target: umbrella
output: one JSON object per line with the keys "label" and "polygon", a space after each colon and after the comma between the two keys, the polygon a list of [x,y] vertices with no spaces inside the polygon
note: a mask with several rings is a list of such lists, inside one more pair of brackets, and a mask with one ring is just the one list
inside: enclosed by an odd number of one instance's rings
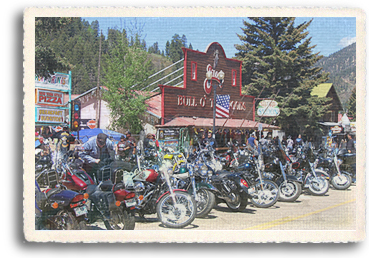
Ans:
{"label": "umbrella", "polygon": [[[111,137],[115,140],[119,141],[121,136],[123,135],[123,134],[113,131],[105,129],[95,128],[93,129],[88,129],[80,130],[79,132],[79,136],[80,140],[84,143],[90,138],[99,134],[99,133],[103,133],[107,135],[109,136],[107,137]],[[72,132],[72,135],[76,137],[77,136],[77,132]]]}

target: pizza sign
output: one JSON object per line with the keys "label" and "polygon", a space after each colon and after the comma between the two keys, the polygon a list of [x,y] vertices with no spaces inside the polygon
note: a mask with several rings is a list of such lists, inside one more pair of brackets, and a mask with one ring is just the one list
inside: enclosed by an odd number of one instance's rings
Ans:
{"label": "pizza sign", "polygon": [[62,106],[64,105],[63,98],[63,93],[61,92],[51,91],[41,90],[37,90],[36,100],[36,104],[43,105],[58,106]]}

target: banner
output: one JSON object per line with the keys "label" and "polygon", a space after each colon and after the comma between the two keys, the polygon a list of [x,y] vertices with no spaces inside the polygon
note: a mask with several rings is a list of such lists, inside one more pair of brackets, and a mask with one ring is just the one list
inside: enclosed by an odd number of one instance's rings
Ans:
{"label": "banner", "polygon": [[69,81],[70,79],[68,74],[59,73],[55,73],[55,75],[52,75],[48,78],[41,77],[35,76],[35,87],[38,88],[42,88],[59,90],[68,91],[69,89]]}

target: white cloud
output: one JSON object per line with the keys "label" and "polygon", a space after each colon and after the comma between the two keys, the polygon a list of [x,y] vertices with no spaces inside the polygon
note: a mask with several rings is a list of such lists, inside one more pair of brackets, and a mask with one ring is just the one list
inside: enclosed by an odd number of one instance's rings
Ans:
{"label": "white cloud", "polygon": [[356,37],[346,37],[342,38],[338,44],[338,46],[340,46],[342,48],[347,47],[345,46],[351,45],[351,44],[356,42]]}

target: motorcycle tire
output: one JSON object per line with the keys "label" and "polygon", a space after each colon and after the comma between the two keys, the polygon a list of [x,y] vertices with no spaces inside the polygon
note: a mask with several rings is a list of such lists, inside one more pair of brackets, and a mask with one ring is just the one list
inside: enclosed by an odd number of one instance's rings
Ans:
{"label": "motorcycle tire", "polygon": [[170,193],[165,194],[160,200],[157,204],[156,208],[157,214],[158,219],[161,221],[164,226],[171,228],[182,228],[187,226],[192,223],[195,218],[196,214],[196,203],[193,197],[189,193],[182,191],[176,191],[173,193],[175,200],[175,205],[172,197]]}
{"label": "motorcycle tire", "polygon": [[229,196],[232,195],[232,200],[225,199],[226,204],[231,211],[236,212],[244,211],[248,203],[248,197],[246,193],[242,192],[240,193],[236,191],[232,191],[230,195],[229,193]]}
{"label": "motorcycle tire", "polygon": [[65,211],[60,211],[57,215],[47,220],[47,228],[53,230],[72,230],[76,229],[77,222],[75,216],[72,215],[72,213]]}
{"label": "motorcycle tire", "polygon": [[[251,199],[251,203],[256,207],[261,208],[268,208],[272,206],[278,201],[279,197],[279,188],[275,182],[268,180],[265,179],[262,186],[261,182],[257,182],[255,185],[250,188],[252,188],[250,192]],[[262,191],[262,187],[263,185],[263,189]]]}
{"label": "motorcycle tire", "polygon": [[213,208],[214,207],[216,202],[215,197],[215,196],[211,191],[204,189],[200,189],[198,190],[197,191],[197,199],[198,199],[196,203],[197,207],[196,216],[198,218],[202,218],[207,216]]}
{"label": "motorcycle tire", "polygon": [[342,173],[341,176],[335,175],[331,178],[331,183],[334,188],[338,190],[344,190],[348,189],[351,185],[352,181],[352,177],[350,175]]}
{"label": "motorcycle tire", "polygon": [[121,210],[117,208],[110,211],[110,217],[109,219],[104,221],[105,227],[109,230],[133,230],[135,227],[135,219],[134,214],[125,210]]}
{"label": "motorcycle tire", "polygon": [[78,222],[78,224],[76,228],[76,229],[83,230],[87,230],[88,229],[87,224],[85,221],[82,221]]}
{"label": "motorcycle tire", "polygon": [[310,182],[308,186],[308,192],[313,195],[318,196],[322,196],[326,194],[328,192],[329,188],[329,181],[323,177],[318,176],[317,178],[316,178],[312,176],[310,180]]}
{"label": "motorcycle tire", "polygon": [[279,201],[286,202],[293,202],[297,200],[301,194],[302,192],[302,188],[301,184],[295,181],[290,181],[286,182],[282,182],[279,186]]}

